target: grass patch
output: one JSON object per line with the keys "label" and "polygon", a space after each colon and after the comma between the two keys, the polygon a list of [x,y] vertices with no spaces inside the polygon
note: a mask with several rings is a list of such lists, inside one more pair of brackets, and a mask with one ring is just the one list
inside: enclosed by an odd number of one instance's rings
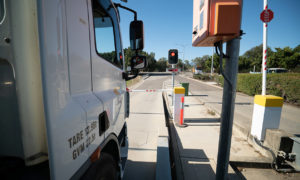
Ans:
{"label": "grass patch", "polygon": [[194,79],[198,79],[204,81],[212,81],[213,79],[214,78],[209,75],[211,74],[194,74],[193,77]]}
{"label": "grass patch", "polygon": [[217,115],[216,114],[215,112],[209,109],[208,108],[207,113],[213,116]]}

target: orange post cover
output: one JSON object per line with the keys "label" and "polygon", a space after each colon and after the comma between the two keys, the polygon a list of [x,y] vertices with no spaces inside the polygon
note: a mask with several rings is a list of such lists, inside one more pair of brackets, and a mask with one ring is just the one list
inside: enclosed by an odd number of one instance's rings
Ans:
{"label": "orange post cover", "polygon": [[238,34],[240,30],[240,26],[241,16],[240,14],[241,8],[240,8],[238,3],[236,2],[219,2],[221,3],[216,3],[216,9],[214,35],[231,35]]}
{"label": "orange post cover", "polygon": [[194,0],[193,15],[193,25],[192,46],[214,46],[214,43],[220,41],[226,42],[238,36],[240,32],[242,4],[242,0]]}

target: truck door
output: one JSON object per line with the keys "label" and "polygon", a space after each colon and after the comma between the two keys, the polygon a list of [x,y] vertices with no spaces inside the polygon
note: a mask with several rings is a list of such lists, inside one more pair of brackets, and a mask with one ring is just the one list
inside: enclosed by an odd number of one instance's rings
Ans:
{"label": "truck door", "polygon": [[47,133],[51,178],[56,179],[68,179],[77,175],[76,173],[88,161],[91,154],[101,143],[104,139],[104,135],[99,136],[99,130],[98,117],[103,111],[103,103],[96,97],[92,91],[92,79],[91,58],[90,54],[91,50],[90,39],[90,25],[88,13],[88,0],[66,0],[62,1],[56,0],[51,1],[38,1],[39,11],[39,26],[40,36],[43,83],[44,98],[47,128]]}
{"label": "truck door", "polygon": [[104,103],[104,110],[108,117],[109,121],[108,128],[105,132],[105,137],[112,133],[119,134],[124,124],[125,119],[124,106],[124,101],[126,89],[125,82],[122,77],[123,67],[123,54],[119,26],[119,22],[116,10],[109,0],[91,0],[91,8],[89,16],[93,21],[93,25],[90,26],[91,44],[92,72],[92,79],[93,91],[98,98]]}

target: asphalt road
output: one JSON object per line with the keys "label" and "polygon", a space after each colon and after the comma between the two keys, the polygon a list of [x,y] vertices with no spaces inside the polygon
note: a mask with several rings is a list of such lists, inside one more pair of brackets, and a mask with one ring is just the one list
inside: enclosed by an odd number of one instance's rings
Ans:
{"label": "asphalt road", "polygon": [[[219,112],[221,112],[222,105],[222,101],[223,89],[221,88],[210,85],[197,80],[195,80],[181,76],[176,76],[175,80],[182,82],[189,82],[189,90],[192,94],[197,95],[208,95],[206,96],[199,96],[200,100],[209,106],[215,108]],[[251,125],[253,109],[253,103],[254,97],[246,95],[241,93],[236,93],[235,109],[234,122],[240,126],[244,127],[246,129],[251,130]],[[279,128],[289,133],[294,134],[298,136],[300,135],[300,108],[286,104],[284,104],[282,109],[281,120]]]}
{"label": "asphalt road", "polygon": [[[151,179],[151,180],[155,179],[156,164],[157,141],[159,130],[161,127],[165,126],[165,121],[162,97],[162,92],[130,92],[130,116],[127,120],[128,132],[129,145],[128,158],[124,175],[124,180],[138,180],[142,179],[144,180]],[[144,89],[161,89],[163,82],[171,76],[158,76],[154,75],[149,77],[141,84],[137,87],[132,89],[146,90]]]}

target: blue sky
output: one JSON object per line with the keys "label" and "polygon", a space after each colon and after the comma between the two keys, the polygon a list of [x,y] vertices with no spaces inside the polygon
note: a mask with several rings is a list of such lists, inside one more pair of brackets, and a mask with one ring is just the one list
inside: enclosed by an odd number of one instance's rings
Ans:
{"label": "blue sky", "polygon": [[[193,0],[128,0],[128,3],[121,2],[122,4],[135,10],[138,12],[138,19],[144,21],[145,39],[145,51],[155,53],[155,58],[167,57],[168,50],[176,48],[181,52],[183,51],[183,46],[185,46],[185,59],[191,60],[196,57],[200,57],[207,54],[212,55],[212,47],[192,47],[192,32],[193,10]],[[300,44],[300,0],[269,0],[269,7],[274,13],[274,18],[268,25],[268,45],[272,48],[289,46],[293,48]],[[260,13],[263,9],[263,0],[244,0],[242,22],[242,28],[246,34],[242,37],[240,51],[241,56],[246,51],[253,47],[262,43],[262,37],[263,25],[259,18]],[[121,19],[121,28],[124,48],[129,46],[129,24],[133,19],[133,14],[120,9]],[[181,59],[183,55],[182,53],[178,55]],[[118,3],[121,1],[113,0]]]}

